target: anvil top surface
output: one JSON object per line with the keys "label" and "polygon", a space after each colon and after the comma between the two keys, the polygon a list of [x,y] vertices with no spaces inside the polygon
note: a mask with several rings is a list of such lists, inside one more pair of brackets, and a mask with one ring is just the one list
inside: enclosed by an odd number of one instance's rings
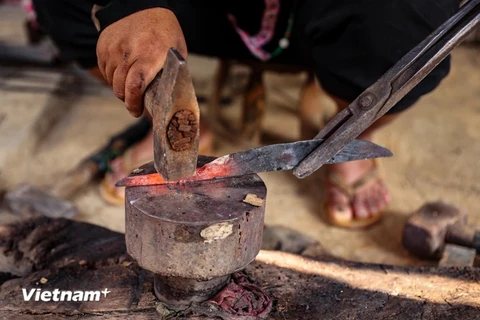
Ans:
{"label": "anvil top surface", "polygon": [[[248,194],[253,194],[266,201],[266,189],[265,185],[258,175],[245,175],[247,176],[182,183],[162,185],[130,187],[126,188],[126,201],[129,201],[132,207],[147,215],[160,220],[189,224],[222,222],[232,220],[241,219],[245,213],[254,210],[255,206],[243,201]],[[152,162],[139,168],[143,174],[156,171]]]}

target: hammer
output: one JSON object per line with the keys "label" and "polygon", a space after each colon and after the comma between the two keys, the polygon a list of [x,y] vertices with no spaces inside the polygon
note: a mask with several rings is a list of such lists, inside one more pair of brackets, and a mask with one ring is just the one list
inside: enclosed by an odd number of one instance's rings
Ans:
{"label": "hammer", "polygon": [[467,227],[467,214],[465,210],[461,210],[451,205],[441,202],[432,202],[424,205],[413,214],[408,220],[404,229],[402,242],[404,247],[411,253],[421,258],[428,259],[438,259],[441,255],[447,243],[475,249],[478,254],[480,251],[480,232],[471,229]]}

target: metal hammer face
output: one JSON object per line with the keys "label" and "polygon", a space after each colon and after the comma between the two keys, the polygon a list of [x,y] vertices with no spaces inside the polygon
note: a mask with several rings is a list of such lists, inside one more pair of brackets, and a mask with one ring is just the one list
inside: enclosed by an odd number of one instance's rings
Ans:
{"label": "metal hammer face", "polygon": [[460,210],[455,207],[442,202],[435,202],[433,203],[428,203],[423,206],[412,215],[407,222],[403,233],[403,237],[402,241],[405,248],[411,253],[423,258],[437,258],[444,247],[446,240],[451,229],[460,229],[466,225],[467,221],[467,215],[466,211]]}

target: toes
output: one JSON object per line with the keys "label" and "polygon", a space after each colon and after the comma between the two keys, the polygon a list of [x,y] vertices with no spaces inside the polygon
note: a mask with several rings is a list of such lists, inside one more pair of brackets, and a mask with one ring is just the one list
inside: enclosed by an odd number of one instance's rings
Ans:
{"label": "toes", "polygon": [[387,190],[389,189],[383,188],[383,190],[382,194],[385,205],[385,206],[389,204],[391,201],[391,195],[389,191]]}
{"label": "toes", "polygon": [[336,221],[341,221],[345,222],[353,220],[353,212],[349,204],[349,199],[343,194],[333,187],[329,187],[331,188],[327,188],[326,202],[326,206],[327,214],[330,218]]}
{"label": "toes", "polygon": [[369,217],[370,215],[368,204],[367,199],[368,201],[368,197],[365,197],[365,193],[363,193],[356,196],[353,202],[353,207],[354,213],[356,218],[361,219],[365,219]]}
{"label": "toes", "polygon": [[366,200],[366,205],[369,213],[369,217],[371,216],[375,216],[382,209],[381,206],[379,199],[377,195],[373,194],[371,198]]}
{"label": "toes", "polygon": [[122,160],[121,158],[118,158],[114,159],[110,161],[110,165],[111,169],[115,171],[119,169],[120,167],[121,169],[122,164]]}
{"label": "toes", "polygon": [[109,163],[111,171],[109,175],[110,176],[112,177],[112,180],[118,180],[122,179],[125,175],[123,172],[123,159],[119,158],[116,158]]}
{"label": "toes", "polygon": [[365,187],[365,189],[358,192],[354,200],[353,205],[354,214],[356,218],[361,219],[365,219],[377,215],[386,208],[390,200],[390,195],[388,191],[381,181],[378,182]]}
{"label": "toes", "polygon": [[380,181],[377,186],[378,190],[377,195],[379,205],[381,210],[385,209],[388,205],[390,203],[391,199],[390,193],[383,182],[381,181]]}
{"label": "toes", "polygon": [[371,214],[372,216],[377,214],[385,208],[387,203],[386,204],[384,190],[381,186],[377,185],[376,185],[374,189],[372,191],[371,198],[370,203],[371,201]]}
{"label": "toes", "polygon": [[337,206],[331,205],[333,206],[327,206],[327,214],[333,219],[337,221],[351,221],[353,218],[353,213],[351,209],[347,206]]}

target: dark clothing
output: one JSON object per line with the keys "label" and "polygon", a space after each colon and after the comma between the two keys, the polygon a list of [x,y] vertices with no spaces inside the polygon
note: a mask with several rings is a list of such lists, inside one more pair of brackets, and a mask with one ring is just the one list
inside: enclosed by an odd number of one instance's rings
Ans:
{"label": "dark clothing", "polygon": [[[456,12],[459,8],[460,0],[299,0],[296,8],[295,21],[290,40],[290,45],[283,53],[266,63],[297,65],[309,67],[315,70],[322,87],[329,93],[346,101],[352,101],[383,74],[406,53]],[[96,13],[102,28],[132,13],[151,7],[163,7],[171,9],[176,15],[184,33],[189,52],[204,55],[244,60],[255,59],[233,28],[227,17],[228,12],[235,15],[241,29],[254,34],[259,29],[264,7],[264,1],[258,0],[122,0],[33,0],[40,24],[56,43],[65,59],[74,60],[87,69],[97,66],[95,50],[98,34],[91,19],[91,9],[94,3],[107,6]],[[422,96],[436,88],[449,71],[451,59],[447,58],[413,90],[388,113],[395,113],[410,107]],[[280,16],[275,30],[275,36],[265,48],[270,53],[276,48],[286,29],[289,15],[294,6],[294,0],[281,0]]]}

